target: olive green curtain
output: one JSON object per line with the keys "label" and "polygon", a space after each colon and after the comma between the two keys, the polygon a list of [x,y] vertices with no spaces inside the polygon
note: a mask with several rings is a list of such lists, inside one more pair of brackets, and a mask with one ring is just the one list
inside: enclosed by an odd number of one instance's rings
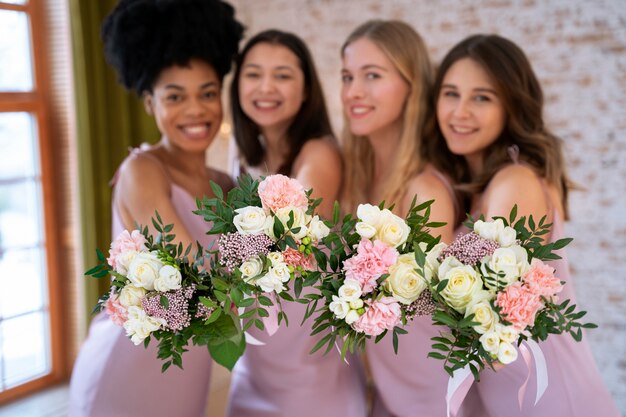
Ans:
{"label": "olive green curtain", "polygon": [[[116,4],[118,0],[100,0],[94,1],[70,0],[70,13],[75,91],[80,208],[82,229],[82,252],[85,269],[96,264],[95,248],[99,248],[106,254],[111,240],[111,190],[109,182],[118,166],[128,153],[128,148],[144,142],[153,142],[158,139],[158,133],[152,119],[146,115],[139,99],[131,93],[125,91],[116,81],[116,75],[112,68],[106,64],[100,34],[100,28],[103,20]],[[84,308],[86,314],[90,313],[98,298],[108,287],[108,279],[99,282],[92,278],[82,277],[85,281]]]}

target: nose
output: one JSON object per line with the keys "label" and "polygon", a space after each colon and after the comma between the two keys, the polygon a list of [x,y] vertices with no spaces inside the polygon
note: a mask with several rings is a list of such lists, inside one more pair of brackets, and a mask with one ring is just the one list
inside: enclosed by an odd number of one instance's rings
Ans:
{"label": "nose", "polygon": [[365,94],[364,85],[359,79],[355,77],[355,78],[348,82],[343,84],[343,94],[345,99],[356,99],[363,98]]}
{"label": "nose", "polygon": [[260,92],[269,92],[273,90],[274,86],[273,80],[272,77],[268,76],[263,76],[260,81],[259,88]]}
{"label": "nose", "polygon": [[470,111],[469,104],[466,100],[458,100],[455,104],[455,106],[453,110],[453,115],[458,118],[465,118],[469,116],[470,115]]}
{"label": "nose", "polygon": [[206,113],[207,109],[204,102],[198,97],[193,97],[188,101],[187,112],[189,115],[197,117],[204,116]]}

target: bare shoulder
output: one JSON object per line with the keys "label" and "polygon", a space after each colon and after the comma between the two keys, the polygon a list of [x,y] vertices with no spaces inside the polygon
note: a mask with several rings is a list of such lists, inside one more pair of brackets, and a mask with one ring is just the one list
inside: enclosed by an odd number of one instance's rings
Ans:
{"label": "bare shoulder", "polygon": [[235,184],[233,180],[229,175],[222,171],[212,168],[208,168],[210,175],[214,182],[218,184],[224,191],[228,191],[233,188]]}
{"label": "bare shoulder", "polygon": [[119,168],[118,186],[128,191],[142,192],[161,188],[165,189],[169,189],[169,181],[165,169],[156,156],[147,152],[143,152],[132,156],[126,159]]}
{"label": "bare shoulder", "polygon": [[434,174],[429,170],[425,170],[412,178],[407,185],[407,191],[409,195],[417,195],[419,202],[434,200],[452,204],[452,198],[448,186],[443,182],[441,178]]}
{"label": "bare shoulder", "polygon": [[503,168],[496,173],[488,185],[484,193],[483,210],[488,217],[499,215],[507,216],[514,205],[518,205],[518,214],[523,215],[533,214],[535,217],[547,214],[548,208],[548,204],[541,178],[531,167],[520,164],[513,164]]}
{"label": "bare shoulder", "polygon": [[323,162],[326,164],[337,164],[341,165],[341,154],[338,145],[331,140],[331,139],[324,137],[309,140],[304,144],[296,160],[296,164],[303,164]]}

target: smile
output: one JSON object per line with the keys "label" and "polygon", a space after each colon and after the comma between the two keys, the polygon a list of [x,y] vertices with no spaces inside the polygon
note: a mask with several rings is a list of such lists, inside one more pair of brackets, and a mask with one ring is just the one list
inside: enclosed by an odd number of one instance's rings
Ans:
{"label": "smile", "polygon": [[256,100],[254,101],[253,102],[254,106],[259,109],[273,109],[278,107],[281,103],[280,101],[260,100]]}

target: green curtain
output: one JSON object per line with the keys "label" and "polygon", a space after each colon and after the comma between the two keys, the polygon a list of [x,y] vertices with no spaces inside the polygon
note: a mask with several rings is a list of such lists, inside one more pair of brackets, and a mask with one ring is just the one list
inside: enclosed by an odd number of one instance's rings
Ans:
{"label": "green curtain", "polygon": [[[80,209],[82,229],[82,253],[85,269],[96,264],[95,248],[99,248],[106,253],[111,240],[111,190],[109,182],[118,166],[127,155],[129,147],[137,146],[143,142],[155,142],[158,138],[158,131],[151,117],[145,114],[141,101],[131,93],[125,91],[116,81],[116,75],[112,68],[106,64],[100,34],[100,28],[103,20],[116,4],[118,0],[100,0],[94,1],[70,0],[70,12],[75,90]],[[99,281],[81,276],[86,282],[86,289],[84,311],[89,314],[100,295],[108,289],[108,280]]]}

